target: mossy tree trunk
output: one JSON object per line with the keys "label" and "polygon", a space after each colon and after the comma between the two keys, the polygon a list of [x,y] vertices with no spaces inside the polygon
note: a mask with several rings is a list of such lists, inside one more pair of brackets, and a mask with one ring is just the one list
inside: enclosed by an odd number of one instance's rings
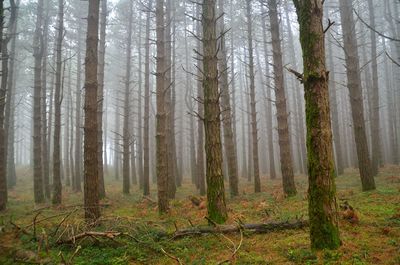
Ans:
{"label": "mossy tree trunk", "polygon": [[274,76],[276,96],[277,117],[278,125],[278,132],[280,151],[281,170],[282,172],[283,190],[287,196],[292,196],[297,193],[294,180],[293,165],[293,161],[290,141],[288,119],[283,72],[283,63],[281,47],[281,40],[278,16],[277,4],[277,0],[268,0],[268,6],[270,21],[270,28],[271,32],[274,68]]}
{"label": "mossy tree trunk", "polygon": [[321,0],[295,0],[294,2],[296,7],[300,29],[300,40],[303,52],[303,57],[304,71],[303,78],[305,93],[307,137],[308,167],[309,188],[308,193],[311,247],[314,249],[337,249],[340,245],[338,222],[338,216],[336,198],[336,192],[334,178],[334,172],[332,138],[329,102],[328,79],[328,74],[325,63],[325,40],[324,31],[322,23],[323,17],[323,8]]}
{"label": "mossy tree trunk", "polygon": [[98,141],[97,139],[98,121],[97,117],[98,99],[97,93],[98,89],[98,81],[97,77],[98,71],[98,45],[99,23],[99,8],[100,10],[99,0],[89,0],[88,16],[87,20],[88,22],[86,40],[85,76],[85,104],[84,108],[85,112],[85,118],[84,133],[85,137],[84,144],[84,198],[85,220],[90,221],[96,220],[100,217],[99,198],[99,187],[98,164],[98,152],[97,147]]}
{"label": "mossy tree trunk", "polygon": [[343,45],[345,52],[345,59],[348,84],[353,123],[354,134],[355,138],[359,168],[363,191],[366,191],[375,189],[375,184],[369,154],[364,119],[364,114],[363,99],[361,83],[360,70],[357,43],[355,28],[355,23],[353,15],[352,0],[339,0],[340,8],[341,22],[343,33]]}
{"label": "mossy tree trunk", "polygon": [[217,46],[216,25],[217,21],[216,8],[216,0],[204,0],[202,4],[203,11],[202,14],[203,36],[203,76],[204,106],[205,149],[206,155],[206,169],[207,191],[207,203],[208,215],[210,219],[217,223],[224,223],[227,218],[227,210],[225,200],[224,179],[222,169],[223,165],[222,157],[221,128],[218,83],[218,69]]}

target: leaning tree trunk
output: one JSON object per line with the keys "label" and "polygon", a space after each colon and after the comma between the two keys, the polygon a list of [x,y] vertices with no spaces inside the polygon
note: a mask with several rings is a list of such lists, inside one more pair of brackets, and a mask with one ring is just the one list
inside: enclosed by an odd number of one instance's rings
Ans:
{"label": "leaning tree trunk", "polygon": [[343,42],[345,53],[345,59],[347,71],[348,87],[349,90],[354,132],[357,151],[358,161],[359,168],[363,191],[371,190],[375,189],[375,182],[373,177],[369,155],[364,119],[364,113],[362,92],[361,83],[359,61],[356,36],[354,31],[355,25],[353,14],[352,1],[346,0],[340,0],[340,10],[343,34]]}
{"label": "leaning tree trunk", "polygon": [[325,42],[324,30],[322,25],[323,13],[322,0],[295,0],[294,2],[296,7],[300,29],[300,40],[303,52],[303,61],[304,69],[303,80],[305,92],[307,129],[307,140],[309,187],[308,194],[311,247],[314,249],[322,249],[326,248],[335,249],[339,247],[340,243],[338,225],[338,216],[335,190],[333,154],[331,126],[329,105],[328,74],[325,63]]}
{"label": "leaning tree trunk", "polygon": [[57,30],[58,28],[56,55],[56,78],[54,98],[55,109],[54,110],[54,132],[53,141],[54,145],[53,154],[53,194],[52,203],[55,205],[61,204],[62,195],[61,172],[61,151],[60,147],[61,125],[61,111],[62,97],[61,93],[62,65],[62,45],[64,29],[63,23],[64,9],[64,0],[59,0],[58,3],[59,12],[58,13],[58,20]]}
{"label": "leaning tree trunk", "polygon": [[164,0],[157,0],[156,5],[156,41],[157,51],[156,60],[157,64],[156,69],[156,103],[157,107],[156,124],[156,170],[158,194],[158,209],[161,214],[166,213],[169,207],[168,194],[168,162],[166,146],[167,141],[166,134],[167,125],[166,102],[166,93],[165,89],[166,77],[165,75],[166,71],[165,46],[164,37],[165,39],[164,10]]}
{"label": "leaning tree trunk", "polygon": [[216,0],[204,0],[202,5],[203,11],[202,15],[203,35],[203,75],[204,105],[204,113],[205,141],[206,163],[207,199],[208,216],[213,221],[217,223],[224,223],[227,219],[227,210],[225,202],[224,179],[222,171],[222,155],[220,109],[219,102],[218,79],[218,67],[216,25],[217,21],[216,8]]}
{"label": "leaning tree trunk", "polygon": [[280,151],[280,156],[282,176],[283,186],[284,191],[287,196],[292,196],[297,193],[294,180],[291,146],[290,141],[288,121],[288,117],[286,101],[284,80],[283,73],[283,67],[281,45],[281,41],[278,16],[277,1],[275,0],[269,0],[268,3],[269,8],[270,24],[272,40],[273,57],[274,65],[274,75],[276,95],[277,118],[278,124],[278,132]]}
{"label": "leaning tree trunk", "polygon": [[106,28],[108,11],[107,10],[107,0],[101,0],[101,9],[100,32],[99,47],[99,51],[98,79],[99,84],[98,91],[98,112],[97,116],[98,122],[98,163],[99,185],[99,195],[100,199],[105,197],[106,193],[105,193],[103,157],[103,122],[104,88],[104,70],[105,66],[106,38]]}
{"label": "leaning tree trunk", "polygon": [[247,20],[247,32],[249,56],[249,67],[250,89],[250,102],[251,124],[252,143],[253,165],[253,172],[254,178],[255,192],[261,192],[261,187],[259,171],[259,164],[258,145],[257,118],[256,101],[255,82],[254,59],[253,52],[252,21],[251,0],[246,0]]}
{"label": "leaning tree trunk", "polygon": [[[225,157],[227,158],[228,166],[229,184],[231,197],[235,197],[239,194],[238,187],[238,177],[237,160],[235,144],[232,126],[232,114],[230,100],[230,96],[228,76],[227,54],[227,50],[225,42],[225,36],[224,21],[221,17],[219,26],[220,36],[220,50],[219,69],[221,73],[220,83],[221,95],[221,102],[223,125],[223,132],[225,148]],[[224,0],[219,0],[219,13],[223,15],[224,13]]]}
{"label": "leaning tree trunk", "polygon": [[99,198],[98,160],[97,141],[98,136],[97,131],[98,127],[97,123],[97,110],[98,106],[97,102],[98,98],[97,96],[98,84],[97,76],[98,70],[98,44],[99,22],[99,0],[89,0],[88,17],[88,22],[86,40],[85,76],[85,121],[84,132],[85,136],[84,145],[84,200],[85,218],[87,221],[96,220],[100,217]]}
{"label": "leaning tree trunk", "polygon": [[131,63],[131,55],[132,41],[133,19],[133,3],[131,0],[129,3],[129,14],[127,34],[126,58],[125,89],[124,95],[123,134],[123,194],[129,194],[130,190],[130,142],[131,140],[129,128],[130,129],[129,123],[130,121],[130,87]]}
{"label": "leaning tree trunk", "polygon": [[33,174],[34,184],[34,197],[35,203],[43,203],[45,199],[44,197],[42,169],[41,136],[42,129],[41,128],[41,97],[42,83],[41,78],[42,70],[42,58],[43,52],[41,40],[42,38],[42,29],[43,7],[43,0],[39,0],[37,8],[37,17],[34,38],[33,44],[34,50],[34,83],[33,106],[33,141],[34,147],[33,156],[34,170]]}
{"label": "leaning tree trunk", "polygon": [[[145,51],[145,84],[144,111],[143,146],[143,193],[145,196],[150,195],[150,163],[149,140],[149,131],[150,109],[150,21],[151,23],[150,11],[148,11],[146,15],[146,28]],[[148,6],[148,10],[152,9],[153,0],[149,0]]]}

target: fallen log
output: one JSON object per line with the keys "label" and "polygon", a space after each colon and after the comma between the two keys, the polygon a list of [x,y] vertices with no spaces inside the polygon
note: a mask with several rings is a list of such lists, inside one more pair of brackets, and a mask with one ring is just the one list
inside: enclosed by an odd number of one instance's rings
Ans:
{"label": "fallen log", "polygon": [[110,231],[104,232],[94,232],[90,231],[88,232],[84,232],[82,233],[65,240],[60,240],[57,242],[59,245],[64,244],[75,244],[75,242],[85,238],[88,237],[96,238],[97,237],[101,237],[109,239],[113,239],[119,236],[123,235],[123,233],[119,232]]}
{"label": "fallen log", "polygon": [[225,234],[234,233],[238,233],[241,231],[255,233],[268,233],[285,230],[302,229],[308,226],[308,221],[300,220],[295,221],[277,222],[276,221],[272,222],[251,224],[242,224],[240,223],[236,225],[225,225],[203,226],[199,226],[187,228],[175,231],[172,236],[173,239],[178,239],[187,236],[192,236],[206,234],[212,234],[221,233]]}

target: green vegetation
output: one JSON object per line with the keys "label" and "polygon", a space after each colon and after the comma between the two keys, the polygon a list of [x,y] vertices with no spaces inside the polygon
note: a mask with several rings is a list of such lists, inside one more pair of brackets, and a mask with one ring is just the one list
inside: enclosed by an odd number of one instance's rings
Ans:
{"label": "green vegetation", "polygon": [[[159,217],[156,204],[150,199],[142,198],[136,187],[131,195],[122,195],[119,182],[108,182],[108,198],[102,201],[102,212],[104,217],[98,227],[88,229],[83,222],[82,194],[75,194],[68,190],[64,195],[65,205],[55,208],[39,205],[35,208],[31,201],[33,195],[29,188],[30,179],[20,179],[16,189],[10,191],[10,203],[7,211],[0,216],[0,264],[16,264],[14,257],[36,256],[39,243],[32,239],[33,228],[26,229],[28,234],[20,233],[16,238],[16,230],[10,221],[22,228],[32,224],[35,216],[39,213],[37,220],[55,215],[59,216],[36,225],[37,239],[47,234],[49,241],[49,250],[48,254],[44,243],[39,253],[41,260],[53,264],[61,262],[63,258],[68,261],[80,245],[81,247],[72,260],[74,264],[173,264],[177,262],[171,257],[179,258],[182,264],[216,264],[225,260],[240,264],[399,264],[400,258],[400,167],[386,167],[376,179],[378,190],[369,192],[361,192],[361,184],[356,170],[348,171],[336,179],[339,205],[347,203],[353,207],[358,220],[354,221],[345,218],[346,214],[341,209],[340,224],[342,246],[337,250],[311,251],[308,230],[291,230],[266,234],[254,234],[244,233],[242,243],[234,258],[233,256],[233,243],[237,249],[241,240],[241,234],[219,235],[204,235],[173,240],[165,236],[165,232],[172,233],[176,228],[181,229],[193,225],[206,225],[206,207],[196,207],[187,197],[194,192],[194,188],[186,183],[180,188],[177,199],[172,201],[170,214]],[[241,179],[243,189],[238,197],[227,201],[229,216],[227,223],[233,224],[237,221],[248,223],[257,223],[275,220],[285,220],[303,217],[307,219],[307,185],[305,176],[297,176],[296,183],[299,192],[295,197],[284,198],[280,180],[270,181],[263,178],[263,193],[252,194],[253,185]],[[57,239],[52,234],[68,212],[72,214],[59,227],[60,232],[69,225],[88,231],[120,231],[130,235],[112,238],[87,238],[79,242],[74,246],[56,244]],[[72,232],[67,229],[63,237],[68,238]],[[154,189],[151,194],[156,194]]]}

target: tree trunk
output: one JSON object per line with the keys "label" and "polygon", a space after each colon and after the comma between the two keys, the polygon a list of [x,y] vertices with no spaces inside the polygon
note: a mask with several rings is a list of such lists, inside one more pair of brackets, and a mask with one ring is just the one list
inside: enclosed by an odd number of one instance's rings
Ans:
{"label": "tree trunk", "polygon": [[133,2],[130,0],[129,5],[128,22],[126,46],[126,57],[125,90],[124,94],[123,129],[123,194],[129,194],[130,190],[130,144],[131,140],[129,127],[130,119],[130,104],[129,104],[131,100],[130,95],[130,86],[131,78],[130,80],[131,70],[131,63],[132,55],[131,57],[132,41],[133,19]]}
{"label": "tree trunk", "polygon": [[[138,55],[138,92],[138,110],[137,114],[138,118],[137,135],[137,155],[138,177],[140,188],[143,188],[144,184],[143,173],[144,169],[143,168],[143,143],[142,110],[142,93],[143,95],[142,75],[143,71],[142,70],[142,26],[139,26]],[[143,22],[140,14],[139,25]]]}
{"label": "tree trunk", "polygon": [[15,106],[15,85],[14,81],[15,77],[14,73],[15,69],[16,46],[16,42],[18,10],[20,4],[20,0],[16,0],[18,2],[10,1],[10,19],[8,25],[8,34],[7,38],[9,38],[11,42],[9,57],[9,63],[7,81],[6,101],[5,112],[5,119],[4,123],[5,135],[6,136],[5,141],[6,141],[5,148],[6,169],[7,181],[7,186],[11,188],[16,185],[16,174],[14,152],[14,147],[15,129],[14,131],[15,116],[14,118],[15,112],[14,110]]}
{"label": "tree trunk", "polygon": [[104,88],[104,70],[105,66],[106,38],[106,30],[108,10],[107,9],[107,0],[101,0],[101,9],[100,28],[99,51],[98,60],[99,58],[98,73],[98,110],[97,118],[98,120],[98,164],[99,186],[99,195],[100,199],[104,198],[106,194],[105,189],[104,179],[103,156],[103,122]]}
{"label": "tree trunk", "polygon": [[[204,124],[200,117],[197,124],[198,133],[197,152],[197,176],[199,191],[200,195],[202,196],[206,194],[205,174],[204,164]],[[203,103],[204,99],[204,93],[202,88],[202,84],[200,80],[198,80],[197,85],[197,91],[198,113],[201,118],[204,114],[204,107]],[[200,76],[203,67],[203,63],[199,57],[198,59],[197,70],[197,75]],[[203,34],[202,31],[202,26],[199,21],[196,25],[196,33],[199,37]],[[201,41],[197,41],[197,50],[200,54],[203,49]],[[200,18],[200,5],[198,5],[196,12],[197,13],[196,17]]]}
{"label": "tree trunk", "polygon": [[[225,40],[225,30],[224,21],[221,17],[219,26],[220,36],[220,49],[219,70],[221,73],[220,81],[221,99],[221,104],[223,124],[223,133],[225,148],[225,156],[227,160],[228,166],[229,185],[231,197],[235,197],[239,194],[238,187],[238,177],[237,160],[235,144],[232,126],[232,116],[230,100],[230,96],[228,76],[227,51]],[[219,0],[219,12],[222,16],[224,13],[224,0]]]}
{"label": "tree trunk", "polygon": [[204,103],[204,117],[205,139],[206,165],[207,195],[207,201],[208,215],[211,220],[217,223],[224,223],[227,219],[227,211],[225,201],[224,181],[222,171],[222,155],[220,109],[219,102],[218,79],[218,67],[216,25],[217,21],[216,8],[216,0],[204,0],[202,6],[203,10],[202,14],[203,36],[203,68],[204,73],[203,77]]}
{"label": "tree trunk", "polygon": [[[372,77],[372,91],[370,91],[371,95],[372,102],[371,103],[372,109],[370,109],[371,114],[371,118],[370,124],[371,128],[372,148],[372,159],[371,163],[373,176],[377,175],[379,165],[381,161],[380,133],[380,117],[379,94],[378,74],[377,51],[377,44],[376,33],[372,30],[370,30],[371,44],[371,55]],[[369,25],[374,29],[376,28],[375,17],[374,5],[372,0],[368,0],[368,5],[370,22]]]}
{"label": "tree trunk", "polygon": [[[266,32],[267,32],[265,17],[263,14],[261,17],[262,21],[263,39],[264,58],[266,70],[265,75],[267,77],[267,81],[263,88],[264,96],[266,99],[266,108],[265,113],[267,129],[268,147],[269,168],[270,178],[272,179],[276,179],[276,174],[275,159],[273,138],[274,130],[272,120],[272,100],[271,85],[269,80],[270,72],[270,65],[268,57],[268,52],[267,45],[268,41]],[[261,8],[262,15],[265,11],[264,6],[262,3]]]}
{"label": "tree trunk", "polygon": [[[302,89],[299,82],[295,81],[294,87],[295,93],[294,97],[296,102],[295,114],[297,115],[296,120],[297,142],[300,167],[300,173],[305,174],[307,169],[306,160],[306,155],[305,130],[304,126],[305,122],[303,106],[304,106],[304,100],[303,102],[304,97],[301,93]],[[298,69],[298,64],[297,62],[295,49],[294,40],[292,29],[292,25],[290,21],[289,9],[288,5],[288,1],[285,2],[286,22],[288,34],[288,40],[289,52],[291,60],[293,64],[294,69]]]}
{"label": "tree trunk", "polygon": [[43,0],[39,0],[37,8],[37,14],[34,38],[33,44],[34,50],[34,84],[33,107],[33,125],[34,129],[33,134],[33,156],[34,170],[33,174],[34,184],[34,197],[35,203],[43,203],[45,199],[44,197],[43,182],[43,177],[42,160],[41,131],[42,133],[41,124],[41,101],[42,83],[41,79],[42,69],[42,63],[43,49],[41,41],[42,37],[42,29],[43,7]]}
{"label": "tree trunk", "polygon": [[[146,196],[150,195],[150,163],[149,140],[149,131],[150,109],[150,102],[151,98],[150,91],[150,26],[151,18],[150,16],[151,14],[149,10],[146,15],[146,28],[145,51],[145,87],[144,118],[143,155],[143,194]],[[148,9],[152,10],[153,0],[149,0]]]}
{"label": "tree trunk", "polygon": [[89,0],[87,33],[86,40],[85,76],[85,121],[84,132],[85,136],[84,145],[84,195],[85,217],[87,221],[96,220],[100,217],[99,198],[98,154],[97,145],[98,136],[97,131],[98,127],[97,123],[97,110],[98,106],[97,102],[98,98],[97,96],[98,84],[97,76],[98,70],[98,44],[99,22],[99,0]]}
{"label": "tree trunk", "polygon": [[375,183],[371,169],[371,164],[369,156],[368,147],[365,129],[363,101],[360,75],[360,71],[356,36],[354,31],[355,29],[355,24],[352,11],[353,10],[352,1],[340,0],[340,10],[344,42],[345,58],[347,71],[348,87],[350,94],[350,100],[352,113],[354,133],[356,144],[359,168],[363,191],[371,190],[375,189]]}
{"label": "tree trunk", "polygon": [[331,118],[333,126],[332,125],[333,136],[333,140],[335,149],[336,157],[335,161],[336,161],[337,174],[342,175],[344,171],[343,160],[342,155],[343,157],[341,146],[341,141],[339,129],[340,129],[339,121],[338,116],[338,106],[336,86],[335,80],[335,71],[333,57],[333,53],[331,41],[329,38],[328,43],[328,59],[330,71],[329,86],[329,94],[331,110]]}
{"label": "tree trunk", "polygon": [[277,118],[278,124],[278,132],[280,151],[281,170],[282,172],[283,190],[287,196],[292,196],[297,193],[294,180],[292,156],[289,132],[287,106],[285,93],[285,89],[283,73],[283,67],[281,45],[281,40],[279,26],[277,3],[276,0],[268,0],[269,9],[270,23],[272,39],[273,58],[274,66],[274,75],[276,95]]}
{"label": "tree trunk", "polygon": [[165,36],[164,11],[164,0],[156,0],[156,39],[157,51],[156,60],[157,64],[156,69],[156,101],[157,105],[156,126],[156,170],[158,194],[158,209],[161,214],[166,213],[169,207],[168,194],[168,162],[166,146],[167,140],[166,136],[167,124],[166,101],[167,92],[166,90],[166,77],[165,75],[166,71],[165,44],[164,40]]}
{"label": "tree trunk", "polygon": [[76,159],[75,168],[75,179],[73,189],[76,192],[81,192],[81,181],[82,169],[81,165],[82,157],[82,133],[81,126],[82,128],[81,119],[81,110],[82,106],[81,101],[82,92],[81,83],[81,71],[82,71],[81,67],[82,63],[81,46],[81,27],[78,27],[78,31],[77,36],[78,40],[77,49],[77,72],[76,95],[76,108],[75,131],[75,161]]}
{"label": "tree trunk", "polygon": [[307,129],[307,140],[309,187],[308,194],[311,247],[314,249],[335,249],[340,246],[340,242],[338,226],[338,218],[334,178],[333,152],[331,126],[329,104],[328,75],[325,64],[325,50],[324,31],[322,23],[323,18],[322,1],[304,0],[294,0],[298,16],[298,20],[300,25],[300,39],[303,52],[303,61],[304,69],[303,80],[305,92]]}
{"label": "tree trunk", "polygon": [[61,126],[61,112],[62,96],[61,92],[62,72],[62,46],[64,30],[63,22],[64,10],[64,0],[58,0],[58,21],[57,30],[58,28],[56,55],[56,80],[54,98],[55,109],[54,110],[54,131],[53,142],[54,146],[53,153],[53,194],[52,203],[55,205],[61,204],[62,195],[61,172],[61,150],[60,146]]}

